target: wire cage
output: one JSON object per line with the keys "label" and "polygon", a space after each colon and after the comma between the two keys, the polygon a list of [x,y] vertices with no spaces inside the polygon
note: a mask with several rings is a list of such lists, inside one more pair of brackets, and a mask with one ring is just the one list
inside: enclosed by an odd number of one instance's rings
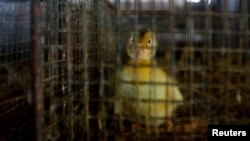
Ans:
{"label": "wire cage", "polygon": [[[35,0],[31,1],[25,0],[0,0],[0,110],[0,140],[7,140],[125,140],[207,140],[207,124],[249,124],[250,115],[248,111],[250,106],[248,102],[249,98],[250,71],[249,29],[250,25],[248,22],[250,9],[248,0]],[[130,40],[131,32],[137,32],[137,27],[142,25],[147,26],[156,37],[158,43],[155,58],[156,63],[145,67],[162,69],[164,73],[177,80],[175,84],[164,83],[167,88],[178,87],[183,98],[183,104],[177,107],[171,119],[173,126],[171,130],[167,130],[168,126],[166,121],[158,128],[146,126],[146,122],[138,122],[138,117],[132,114],[115,113],[116,103],[125,100],[128,106],[132,100],[120,97],[122,81],[121,75],[125,67],[131,59],[127,52],[127,45]],[[150,81],[146,84],[153,87],[160,84],[154,84]],[[162,99],[167,103],[175,103],[170,99]],[[127,111],[136,111],[140,107],[135,107]],[[135,86],[136,82],[125,82]],[[154,96],[154,92],[145,92]],[[134,102],[140,102],[139,98]]]}

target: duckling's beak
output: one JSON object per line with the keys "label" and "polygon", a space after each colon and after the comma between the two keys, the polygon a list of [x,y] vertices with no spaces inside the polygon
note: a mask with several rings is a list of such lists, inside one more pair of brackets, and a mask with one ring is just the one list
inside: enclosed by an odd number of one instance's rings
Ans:
{"label": "duckling's beak", "polygon": [[144,45],[138,44],[137,43],[135,54],[136,52],[136,56],[139,58],[143,57],[145,54],[145,50],[143,46]]}

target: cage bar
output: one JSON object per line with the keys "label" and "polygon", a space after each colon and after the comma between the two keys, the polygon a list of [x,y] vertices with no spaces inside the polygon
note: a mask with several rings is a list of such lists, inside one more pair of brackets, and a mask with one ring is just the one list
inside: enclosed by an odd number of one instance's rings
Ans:
{"label": "cage bar", "polygon": [[31,88],[32,96],[32,106],[34,106],[33,111],[34,109],[35,131],[35,140],[40,141],[44,140],[43,139],[42,135],[43,123],[42,117],[43,117],[42,113],[43,109],[43,96],[42,69],[42,54],[41,37],[41,33],[42,27],[40,26],[41,20],[41,8],[40,1],[38,0],[34,0],[36,1],[31,1],[31,29],[31,34],[30,32],[31,38],[31,46],[31,65],[32,67],[31,76],[33,84]]}

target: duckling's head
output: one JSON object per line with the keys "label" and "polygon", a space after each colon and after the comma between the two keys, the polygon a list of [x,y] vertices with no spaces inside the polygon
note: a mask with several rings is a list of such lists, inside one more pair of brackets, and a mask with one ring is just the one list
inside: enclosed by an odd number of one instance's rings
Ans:
{"label": "duckling's head", "polygon": [[129,56],[130,56],[132,60],[149,60],[154,56],[156,52],[157,42],[155,35],[151,30],[150,28],[146,27],[139,27],[135,32],[131,32],[127,45],[127,52]]}

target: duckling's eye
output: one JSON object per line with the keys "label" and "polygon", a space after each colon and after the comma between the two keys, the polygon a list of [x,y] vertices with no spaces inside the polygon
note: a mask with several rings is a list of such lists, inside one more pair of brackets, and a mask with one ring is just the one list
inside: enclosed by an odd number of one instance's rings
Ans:
{"label": "duckling's eye", "polygon": [[151,43],[151,39],[149,39],[148,42],[149,45]]}

